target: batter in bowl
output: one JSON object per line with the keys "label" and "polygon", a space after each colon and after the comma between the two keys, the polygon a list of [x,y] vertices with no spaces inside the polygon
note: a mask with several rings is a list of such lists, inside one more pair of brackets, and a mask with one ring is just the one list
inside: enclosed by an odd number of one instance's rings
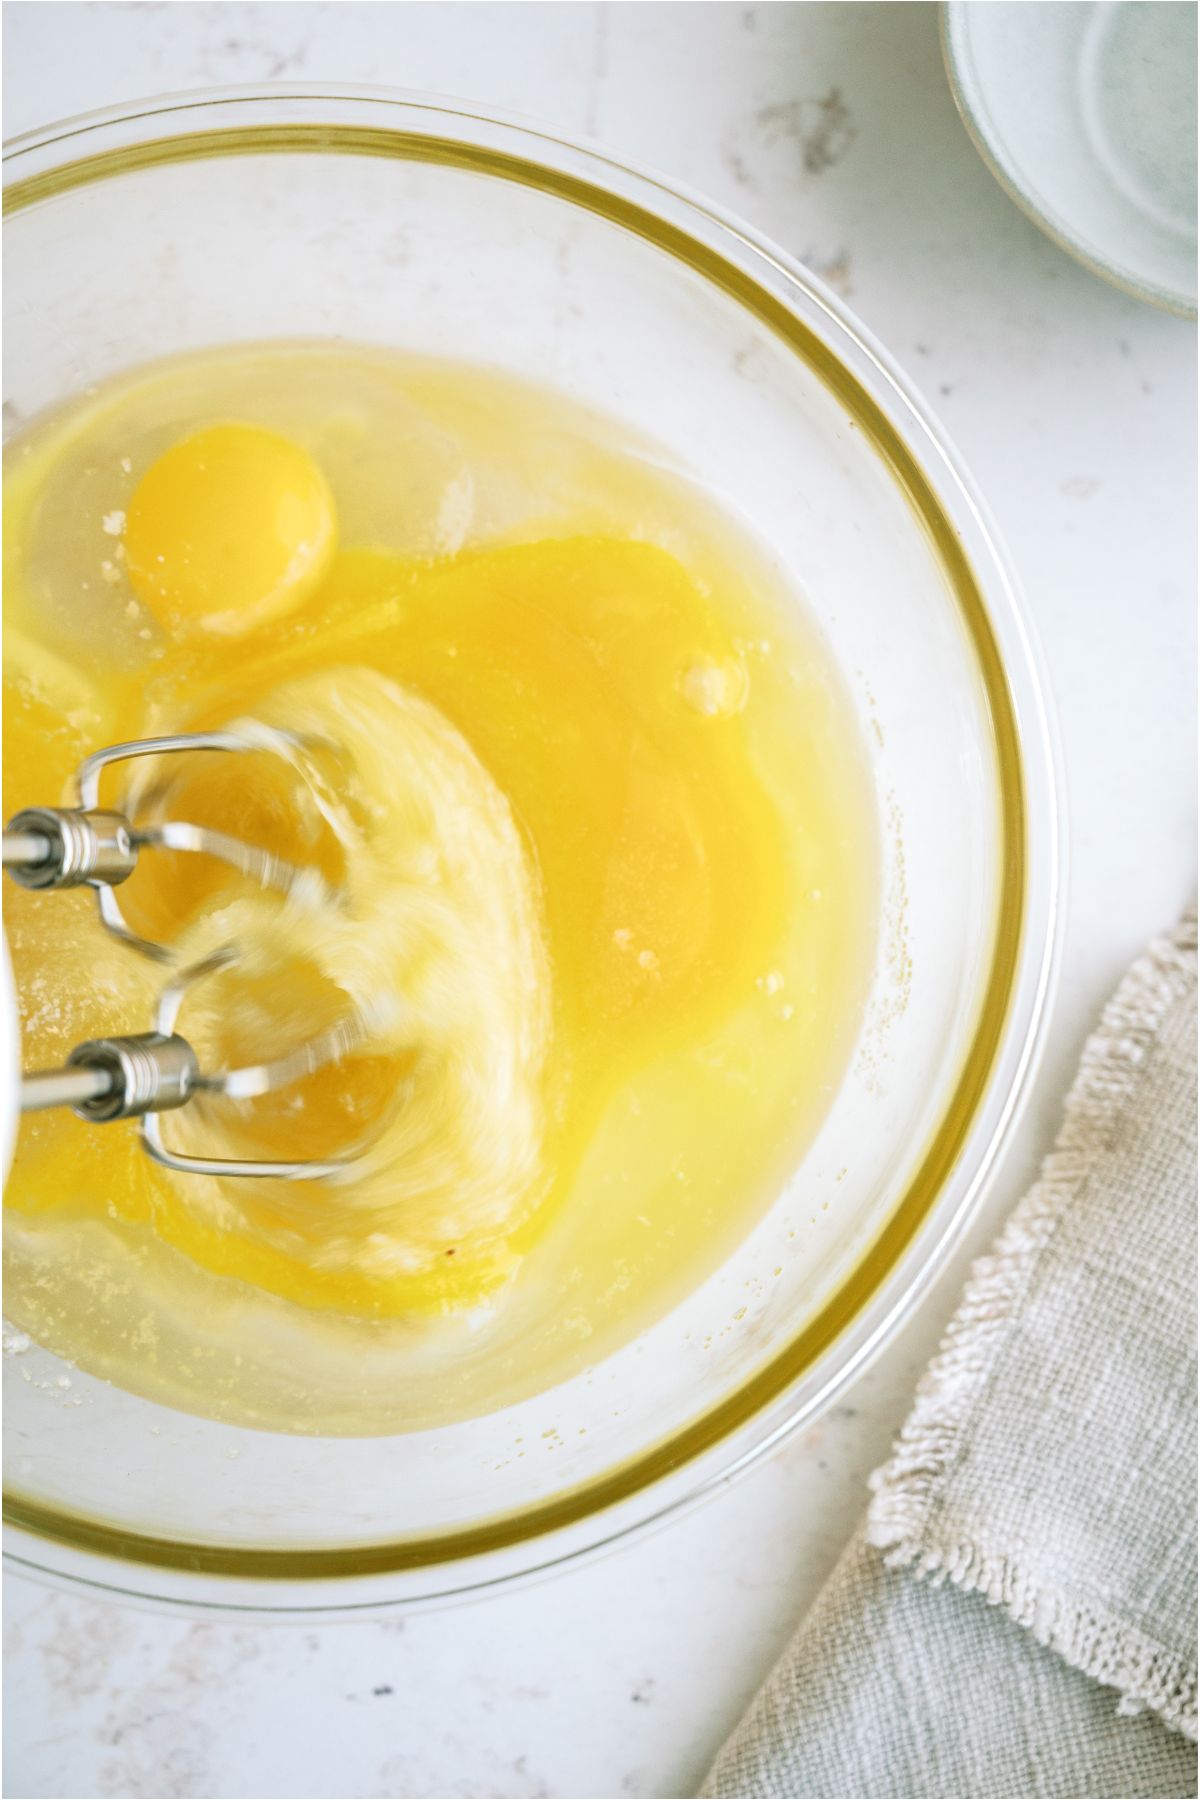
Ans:
{"label": "batter in bowl", "polygon": [[[218,725],[283,727],[306,741],[293,755],[195,756],[173,771],[157,804],[310,865],[323,883],[284,900],[197,858],[157,855],[121,891],[133,923],[190,956],[235,939],[243,960],[195,991],[180,1025],[210,1067],[278,1054],[348,1011],[370,1019],[369,1037],[347,1060],[265,1100],[197,1100],[165,1123],[174,1146],[214,1155],[353,1157],[346,1180],[290,1183],[174,1175],[147,1160],[128,1125],[90,1126],[57,1112],[25,1119],[5,1198],[9,1312],[22,1327],[84,1368],[175,1406],[283,1430],[369,1433],[445,1423],[551,1387],[635,1335],[709,1275],[775,1196],[819,1125],[853,1047],[875,951],[877,818],[854,710],[822,639],[778,570],[685,476],[573,403],[487,372],[338,347],[283,345],[221,352],[140,371],[38,423],[10,445],[6,474],[5,808],[59,801],[81,756],[115,740]],[[104,934],[89,895],[8,892],[6,912],[28,1067],[52,1065],[84,1037],[145,1028],[163,974]]]}

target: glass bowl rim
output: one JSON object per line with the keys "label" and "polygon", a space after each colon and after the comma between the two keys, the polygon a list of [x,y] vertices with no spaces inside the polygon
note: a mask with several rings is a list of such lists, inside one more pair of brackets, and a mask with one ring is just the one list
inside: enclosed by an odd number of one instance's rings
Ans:
{"label": "glass bowl rim", "polygon": [[[1040,1054],[1061,950],[1066,843],[1061,752],[1040,651],[1007,553],[961,459],[911,383],[840,298],[764,235],[688,188],[601,146],[482,105],[403,90],[325,83],[277,83],[200,89],[124,103],[51,123],[7,143],[4,217],[93,180],[175,160],[277,150],[376,154],[455,165],[523,182],[629,228],[724,288],[802,356],[856,413],[935,540],[976,650],[998,737],[997,773],[1004,827],[996,940],[984,1001],[949,1104],[917,1173],[852,1276],[782,1353],[671,1436],[574,1489],[466,1530],[392,1544],[270,1551],[141,1536],[5,1493],[6,1560],[43,1578],[183,1611],[325,1617],[439,1603],[547,1573],[604,1551],[698,1504],[745,1471],[829,1404],[896,1333],[962,1236],[1014,1127]],[[394,1591],[401,1575],[412,1570],[439,1571],[444,1581],[414,1598]],[[241,128],[205,116],[243,108],[270,116]],[[839,1305],[823,1339],[807,1356],[797,1350]],[[902,1217],[906,1221],[893,1252],[879,1250]],[[279,111],[291,106],[307,115],[291,124]]]}

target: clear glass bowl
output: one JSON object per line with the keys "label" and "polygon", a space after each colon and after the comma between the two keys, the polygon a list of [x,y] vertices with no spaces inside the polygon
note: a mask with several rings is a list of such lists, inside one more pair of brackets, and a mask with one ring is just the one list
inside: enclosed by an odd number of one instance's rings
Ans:
{"label": "clear glass bowl", "polygon": [[7,1551],[24,1566],[165,1603],[268,1612],[323,1612],[427,1601],[548,1567],[658,1519],[732,1477],[827,1404],[897,1329],[962,1227],[1004,1142],[1031,1070],[1055,961],[1061,851],[1055,751],[1038,665],[1005,558],[953,450],[885,354],[822,285],[738,222],[603,154],[461,106],[380,92],[297,89],[177,96],[65,123],[12,144],[7,160],[5,420],[16,422],[132,364],[204,346],[257,339],[340,337],[491,364],[553,385],[650,436],[737,509],[801,587],[850,684],[870,749],[885,835],[884,923],[862,1041],[816,1142],[773,1207],[713,1278],[639,1339],[575,1379],[508,1411],[438,1430],[369,1439],[283,1437],[174,1413],[81,1374],[10,1332],[6,1349]]}

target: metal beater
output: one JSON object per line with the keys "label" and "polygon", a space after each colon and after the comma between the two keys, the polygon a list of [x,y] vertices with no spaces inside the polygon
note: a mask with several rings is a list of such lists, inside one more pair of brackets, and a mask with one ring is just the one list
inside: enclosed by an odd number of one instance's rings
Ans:
{"label": "metal beater", "polygon": [[[142,1145],[153,1159],[174,1171],[195,1174],[287,1179],[333,1178],[348,1169],[347,1160],[274,1161],[199,1157],[171,1150],[164,1142],[159,1114],[182,1107],[202,1091],[247,1100],[289,1085],[343,1057],[366,1037],[366,1021],[354,1013],[279,1059],[235,1069],[203,1072],[193,1046],[174,1029],[185,997],[193,985],[237,963],[240,952],[230,944],[174,974],[159,994],[151,1031],[91,1040],[75,1047],[63,1068],[23,1074],[19,1087],[22,1112],[69,1105],[80,1118],[97,1123],[137,1118]],[[172,820],[140,825],[124,812],[100,807],[100,779],[107,768],[129,760],[192,751],[238,752],[297,749],[304,742],[293,734],[256,728],[253,738],[226,731],[177,734],[109,746],[84,760],[75,776],[79,805],[65,808],[29,807],[18,812],[3,831],[3,866],[22,887],[40,891],[91,886],[96,892],[100,919],[107,930],[131,948],[163,964],[174,964],[172,949],[135,933],[124,916],[115,890],[134,872],[143,849],[159,848],[213,856],[281,894],[302,890],[334,900],[316,871],[295,866],[266,851],[209,828]]]}

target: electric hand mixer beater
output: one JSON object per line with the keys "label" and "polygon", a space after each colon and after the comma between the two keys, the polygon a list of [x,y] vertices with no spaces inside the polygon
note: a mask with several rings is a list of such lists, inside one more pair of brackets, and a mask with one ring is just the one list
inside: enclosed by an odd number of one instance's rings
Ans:
{"label": "electric hand mixer beater", "polygon": [[[280,1058],[232,1069],[204,1070],[192,1045],[175,1029],[186,994],[195,984],[238,962],[237,945],[228,945],[173,974],[159,996],[150,1031],[95,1039],[76,1046],[62,1068],[21,1074],[18,1101],[22,1112],[69,1105],[81,1119],[96,1122],[137,1118],[143,1147],[154,1160],[179,1173],[286,1179],[330,1178],[346,1171],[346,1160],[254,1160],[194,1156],[171,1150],[164,1141],[159,1116],[206,1092],[238,1100],[255,1098],[291,1084],[343,1057],[366,1036],[366,1020],[354,1012]],[[39,891],[92,886],[104,927],[132,949],[167,966],[175,961],[172,951],[131,929],[115,891],[136,870],[142,850],[158,848],[213,857],[282,895],[302,892],[333,901],[317,871],[295,866],[265,850],[210,828],[178,820],[143,822],[100,805],[100,781],[107,768],[136,759],[206,751],[232,753],[271,750],[283,755],[302,743],[289,733],[256,728],[253,738],[226,731],[177,734],[110,746],[87,757],[76,774],[77,807],[27,807],[16,814],[3,831],[3,866],[20,886]]]}

